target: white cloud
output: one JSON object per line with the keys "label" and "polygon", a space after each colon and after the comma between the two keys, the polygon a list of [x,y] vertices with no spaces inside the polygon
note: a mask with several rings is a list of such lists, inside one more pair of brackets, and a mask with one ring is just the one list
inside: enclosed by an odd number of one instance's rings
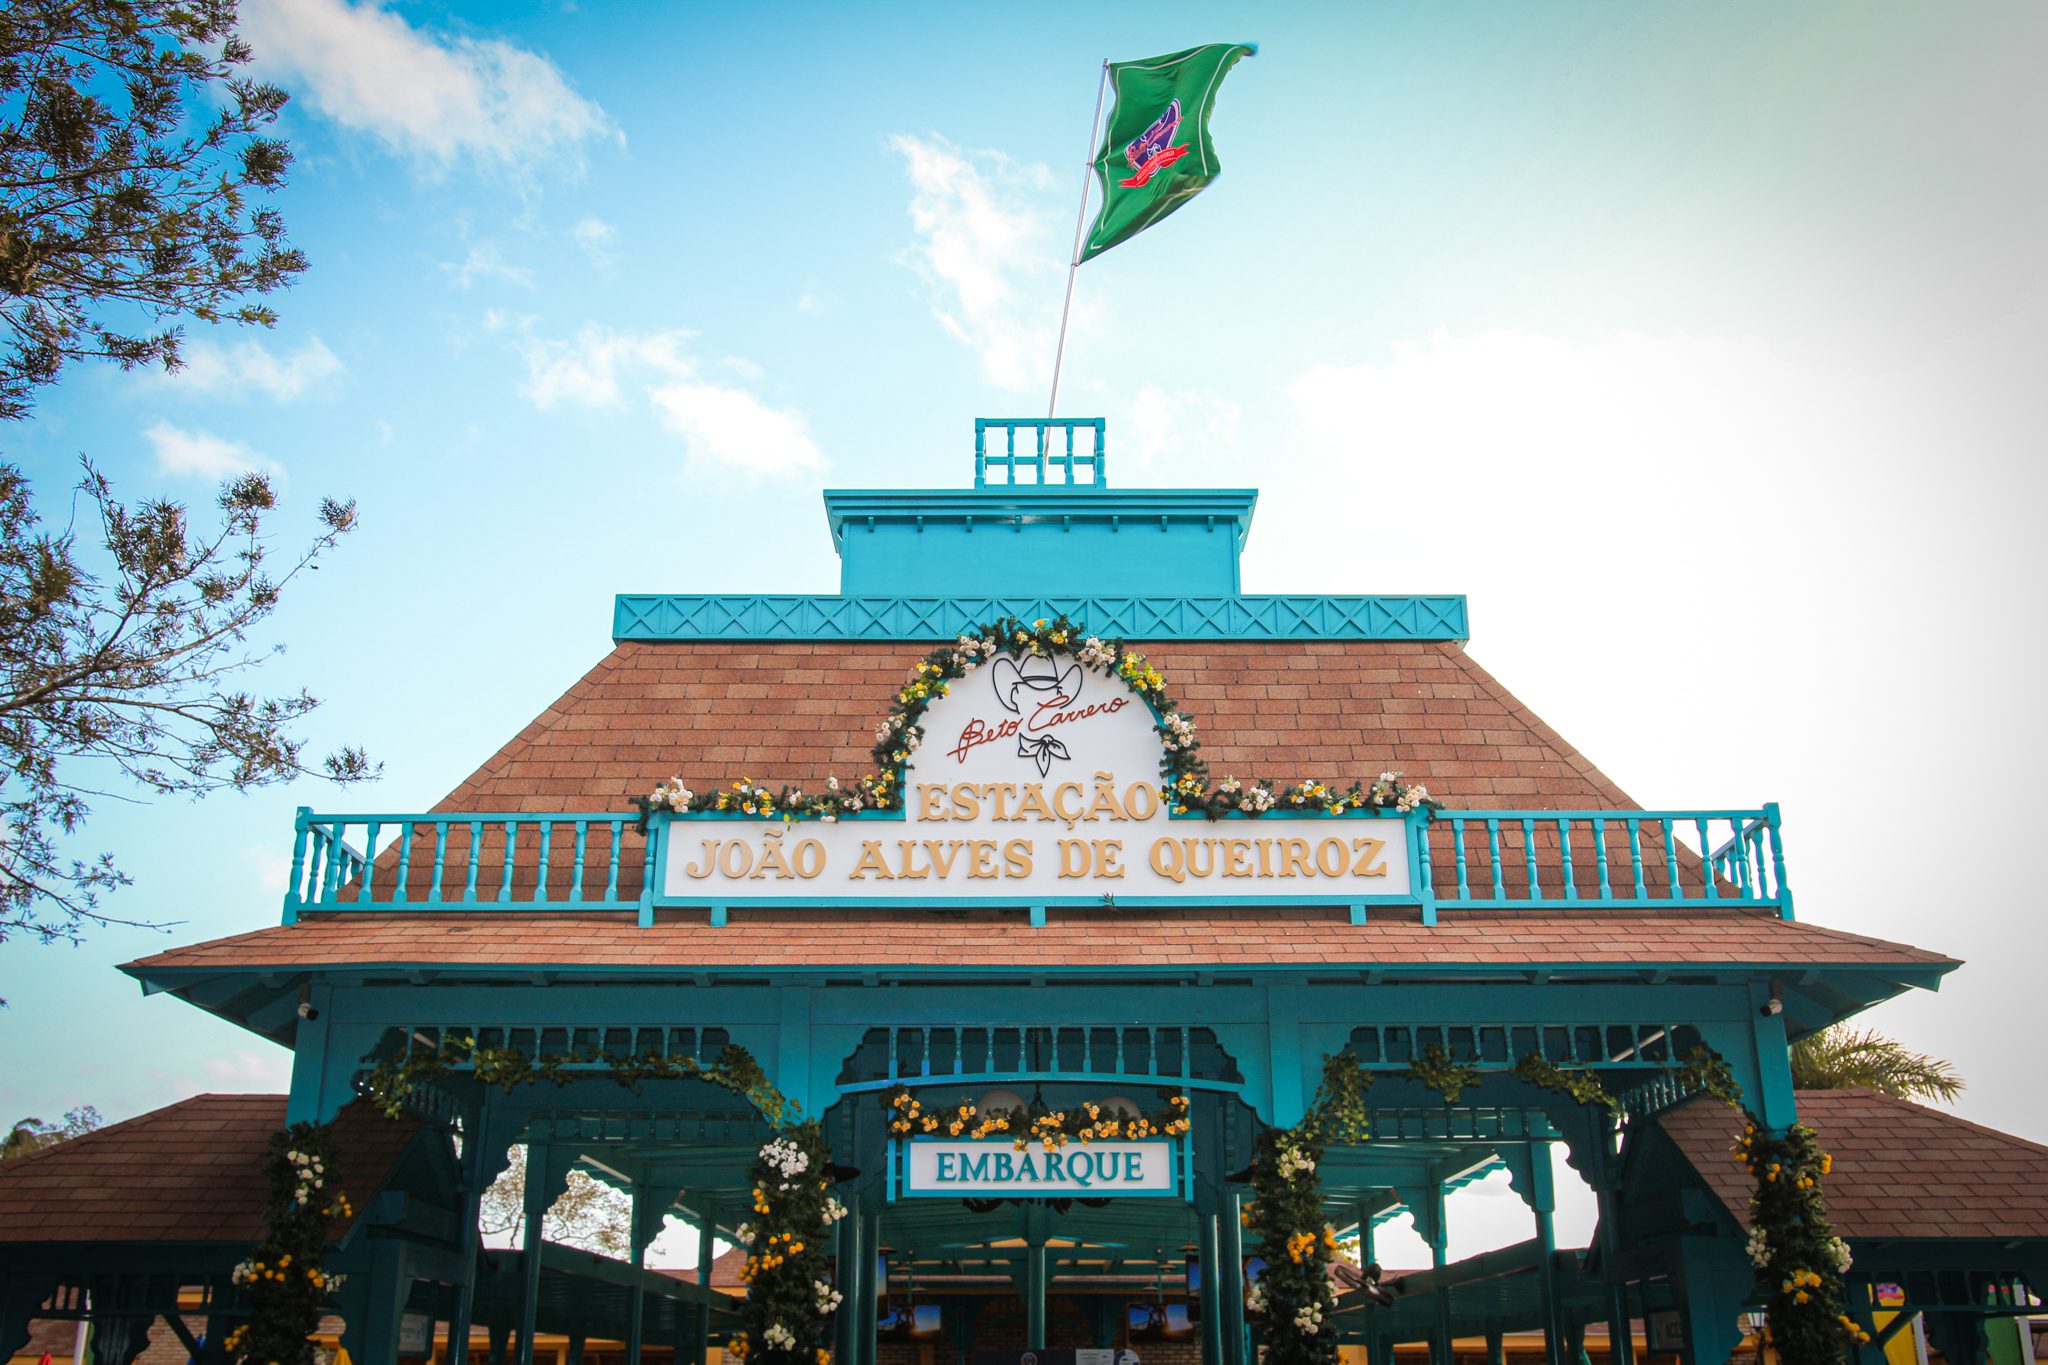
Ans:
{"label": "white cloud", "polygon": [[904,258],[926,280],[932,311],[946,331],[978,353],[987,381],[1008,391],[1030,391],[1049,381],[1063,257],[1055,229],[1041,207],[1041,196],[1051,188],[1050,175],[1042,166],[1021,166],[996,152],[962,150],[944,139],[897,135],[889,143],[904,158],[913,193],[908,211],[919,240]]}
{"label": "white cloud", "polygon": [[[521,393],[543,410],[566,405],[618,410],[644,403],[662,425],[681,437],[687,456],[754,475],[785,477],[822,470],[825,460],[800,413],[771,406],[745,387],[766,377],[757,364],[734,357],[714,364],[716,379],[685,348],[692,334],[676,329],[631,334],[589,323],[568,339],[553,340],[533,335],[530,322],[520,322],[515,346],[526,362],[529,374]],[[493,316],[486,326],[504,328],[506,320]]]}
{"label": "white cloud", "polygon": [[499,39],[437,34],[416,28],[373,0],[261,0],[244,8],[241,25],[263,68],[304,86],[315,108],[348,128],[371,134],[391,149],[440,170],[462,161],[522,175],[550,162],[579,163],[582,145],[594,138],[624,139],[601,107],[577,94],[559,68],[544,56]]}
{"label": "white cloud", "polygon": [[160,419],[142,433],[154,452],[158,471],[169,476],[204,478],[217,481],[241,473],[258,472],[275,477],[283,472],[274,462],[264,459],[244,444],[227,440],[201,430],[187,430]]}
{"label": "white cloud", "polygon": [[1192,389],[1165,389],[1149,384],[1141,385],[1132,397],[1129,415],[1121,426],[1118,445],[1121,452],[1128,452],[1137,468],[1149,472],[1162,458],[1183,460],[1205,448],[1227,446],[1235,440],[1242,411],[1239,404]]}
{"label": "white cloud", "polygon": [[595,217],[584,217],[570,228],[571,239],[593,265],[601,269],[608,269],[618,262],[616,247],[618,235],[615,226]]}
{"label": "white cloud", "polygon": [[267,1051],[240,1049],[227,1054],[210,1056],[204,1061],[206,1085],[237,1093],[280,1093],[289,1088],[292,1069],[292,1053],[274,1047]]}
{"label": "white cloud", "polygon": [[535,279],[532,269],[507,262],[494,242],[481,242],[470,247],[462,262],[443,262],[440,267],[451,276],[460,288],[469,289],[479,280],[498,279],[529,290],[534,287]]}
{"label": "white cloud", "polygon": [[648,394],[667,427],[683,436],[690,454],[733,468],[779,477],[822,470],[824,460],[800,414],[771,408],[744,389],[709,384],[682,382],[660,385]]}
{"label": "white cloud", "polygon": [[165,379],[171,386],[201,393],[237,396],[256,389],[281,402],[296,399],[309,390],[345,373],[343,364],[317,336],[288,354],[279,354],[257,340],[245,340],[224,348],[201,341],[185,348],[183,366]]}

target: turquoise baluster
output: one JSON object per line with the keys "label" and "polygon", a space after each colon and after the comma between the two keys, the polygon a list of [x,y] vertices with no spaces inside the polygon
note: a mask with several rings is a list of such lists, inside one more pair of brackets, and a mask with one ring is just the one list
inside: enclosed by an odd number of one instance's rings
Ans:
{"label": "turquoise baluster", "polygon": [[1674,838],[1673,821],[1663,817],[1660,821],[1663,852],[1667,863],[1668,898],[1674,900],[1683,899],[1679,862]]}
{"label": "turquoise baluster", "polygon": [[580,819],[575,822],[574,864],[572,882],[568,899],[573,903],[580,903],[583,898],[583,885],[586,867],[586,852],[588,828],[588,819]]}
{"label": "turquoise baluster", "polygon": [[1603,816],[1595,816],[1592,821],[1592,825],[1597,852],[1597,860],[1599,900],[1612,900],[1610,879],[1610,863],[1609,854],[1605,839],[1606,822]]}
{"label": "turquoise baluster", "polygon": [[1569,834],[1569,817],[1559,817],[1555,822],[1558,828],[1561,850],[1561,864],[1565,899],[1571,900],[1579,899],[1575,883],[1574,857]]}
{"label": "turquoise baluster", "polygon": [[393,899],[394,903],[406,903],[409,898],[409,883],[411,851],[415,830],[415,823],[409,820],[402,823],[396,877]]}
{"label": "turquoise baluster", "polygon": [[1524,841],[1525,869],[1529,900],[1542,900],[1538,875],[1538,851],[1535,836],[1535,826],[1533,818],[1522,818],[1521,823]]}
{"label": "turquoise baluster", "polygon": [[1630,817],[1627,822],[1633,889],[1633,898],[1639,901],[1647,899],[1646,888],[1644,881],[1640,834],[1640,818]]}
{"label": "turquoise baluster", "polygon": [[1462,902],[1470,899],[1468,876],[1465,822],[1463,817],[1454,816],[1451,822],[1455,851],[1455,862],[1457,878],[1457,899]]}
{"label": "turquoise baluster", "polygon": [[445,820],[435,820],[435,845],[429,901],[433,903],[443,902],[443,879],[449,822]]}
{"label": "turquoise baluster", "polygon": [[482,853],[482,841],[483,821],[473,820],[469,822],[470,838],[467,853],[467,869],[462,904],[475,904],[477,900],[478,878]]}
{"label": "turquoise baluster", "polygon": [[604,901],[608,904],[618,901],[618,886],[622,853],[624,820],[610,820],[610,848]]}
{"label": "turquoise baluster", "polygon": [[501,874],[501,886],[497,898],[498,902],[509,902],[512,898],[513,875],[516,840],[516,823],[511,820],[504,821],[505,843]]}
{"label": "turquoise baluster", "polygon": [[1489,863],[1491,872],[1492,898],[1496,901],[1504,900],[1503,870],[1500,851],[1500,821],[1496,816],[1486,819]]}
{"label": "turquoise baluster", "polygon": [[548,900],[547,892],[552,836],[555,821],[544,817],[537,822],[540,835],[537,869],[537,882],[533,899],[537,904]]}

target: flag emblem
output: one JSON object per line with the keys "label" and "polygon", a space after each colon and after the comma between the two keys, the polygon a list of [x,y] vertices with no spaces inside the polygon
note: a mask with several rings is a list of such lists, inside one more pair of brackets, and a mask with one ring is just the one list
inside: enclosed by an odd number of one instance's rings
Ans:
{"label": "flag emblem", "polygon": [[1141,135],[1126,146],[1125,157],[1133,173],[1130,178],[1117,182],[1121,188],[1138,188],[1147,185],[1157,172],[1188,154],[1189,145],[1170,146],[1179,128],[1182,117],[1180,100],[1176,98],[1171,101],[1166,109]]}

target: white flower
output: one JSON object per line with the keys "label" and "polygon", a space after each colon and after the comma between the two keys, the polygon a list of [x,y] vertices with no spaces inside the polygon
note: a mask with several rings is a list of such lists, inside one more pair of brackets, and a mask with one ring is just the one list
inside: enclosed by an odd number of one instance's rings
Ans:
{"label": "white flower", "polygon": [[757,1233],[750,1224],[742,1222],[733,1229],[734,1241],[744,1246],[751,1246]]}
{"label": "white flower", "polygon": [[770,1325],[763,1334],[764,1342],[772,1348],[787,1349],[794,1346],[796,1339],[790,1331],[778,1322]]}
{"label": "white flower", "polygon": [[1745,1249],[1748,1258],[1754,1266],[1760,1269],[1768,1263],[1771,1253],[1769,1243],[1764,1229],[1760,1226],[1754,1226],[1750,1231]]}
{"label": "white flower", "polygon": [[848,1209],[834,1197],[828,1196],[824,1213],[824,1221],[829,1225],[841,1220],[848,1214]]}
{"label": "white flower", "polygon": [[838,791],[840,785],[836,775],[828,775],[826,781],[827,789],[834,792]]}
{"label": "white flower", "polygon": [[1852,1264],[1852,1256],[1848,1245],[1840,1237],[1831,1238],[1826,1248],[1834,1262],[1837,1272],[1847,1272]]}

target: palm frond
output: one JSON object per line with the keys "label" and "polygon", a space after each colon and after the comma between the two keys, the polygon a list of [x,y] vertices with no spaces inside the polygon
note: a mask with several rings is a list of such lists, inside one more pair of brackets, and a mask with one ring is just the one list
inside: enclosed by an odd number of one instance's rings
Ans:
{"label": "palm frond", "polygon": [[1896,1040],[1874,1030],[1856,1030],[1837,1024],[1798,1041],[1791,1049],[1792,1084],[1798,1089],[1834,1089],[1867,1088],[1899,1099],[1953,1102],[1964,1090],[1964,1082],[1951,1062],[1908,1049]]}

